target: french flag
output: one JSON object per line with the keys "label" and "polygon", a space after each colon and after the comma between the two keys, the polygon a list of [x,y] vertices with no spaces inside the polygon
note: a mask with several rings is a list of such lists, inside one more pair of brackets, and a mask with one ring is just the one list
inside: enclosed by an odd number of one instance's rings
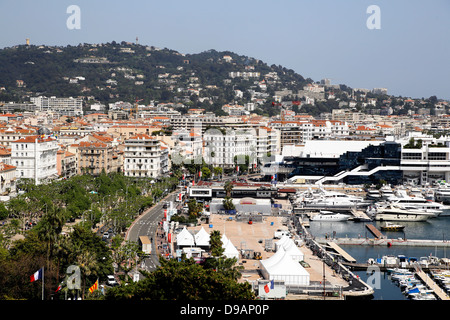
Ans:
{"label": "french flag", "polygon": [[41,268],[32,275],[30,277],[30,282],[32,282],[42,279],[43,269]]}
{"label": "french flag", "polygon": [[264,290],[266,293],[270,293],[268,292],[272,289],[274,289],[274,280],[271,280],[270,283],[270,287],[268,282],[264,287]]}

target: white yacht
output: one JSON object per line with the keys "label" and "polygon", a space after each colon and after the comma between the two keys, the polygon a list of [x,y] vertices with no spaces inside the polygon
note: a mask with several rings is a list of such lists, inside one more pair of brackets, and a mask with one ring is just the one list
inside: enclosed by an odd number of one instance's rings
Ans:
{"label": "white yacht", "polygon": [[391,205],[384,207],[379,207],[375,216],[375,220],[382,221],[424,221],[431,218],[435,217],[434,213],[430,213],[423,210],[417,209],[405,209],[400,207],[396,207]]}
{"label": "white yacht", "polygon": [[321,212],[310,217],[311,222],[312,221],[331,222],[342,221],[347,221],[350,217],[350,215],[328,211],[319,211]]}
{"label": "white yacht", "polygon": [[450,204],[450,187],[440,187],[435,190],[434,195],[435,200],[438,201],[448,204]]}
{"label": "white yacht", "polygon": [[346,208],[365,207],[372,203],[366,200],[362,197],[347,194],[333,191],[322,190],[322,192],[313,198],[304,201],[304,207],[313,208]]}
{"label": "white yacht", "polygon": [[394,196],[387,199],[387,203],[394,206],[406,209],[422,210],[423,211],[434,214],[435,217],[440,215],[444,210],[448,208],[448,207],[440,203],[433,201],[428,200],[423,197],[418,197],[414,196],[414,197],[409,196],[405,193],[401,193],[397,196]]}
{"label": "white yacht", "polygon": [[380,200],[382,196],[381,195],[380,191],[376,189],[369,189],[367,192],[367,199],[379,201],[377,200]]}
{"label": "white yacht", "polygon": [[383,185],[380,189],[381,198],[386,199],[395,195],[393,190],[392,189],[389,185]]}

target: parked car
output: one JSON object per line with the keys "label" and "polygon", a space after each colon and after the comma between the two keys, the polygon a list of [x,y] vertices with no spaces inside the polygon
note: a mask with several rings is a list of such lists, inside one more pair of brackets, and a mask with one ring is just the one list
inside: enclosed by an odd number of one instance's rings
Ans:
{"label": "parked car", "polygon": [[114,276],[112,275],[108,275],[107,277],[107,281],[108,285],[113,286],[114,286],[118,285],[117,281],[116,281]]}

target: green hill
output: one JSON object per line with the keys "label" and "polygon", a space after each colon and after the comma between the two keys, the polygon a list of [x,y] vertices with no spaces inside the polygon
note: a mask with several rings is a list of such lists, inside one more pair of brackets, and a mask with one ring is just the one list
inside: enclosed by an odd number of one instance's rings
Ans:
{"label": "green hill", "polygon": [[[64,97],[92,97],[103,103],[118,101],[132,102],[136,99],[143,99],[143,104],[151,101],[164,102],[180,102],[189,106],[201,107],[214,112],[224,104],[232,102],[245,103],[249,101],[250,95],[248,90],[267,93],[271,97],[275,91],[285,88],[296,90],[300,89],[308,82],[302,76],[289,69],[274,65],[270,66],[259,60],[229,52],[220,52],[212,50],[196,54],[182,54],[173,50],[133,44],[112,42],[98,45],[84,44],[62,47],[47,46],[21,45],[0,50],[0,87],[6,88],[0,92],[0,101],[15,101],[28,102],[30,96],[42,95]],[[230,78],[230,72],[252,72],[254,76],[246,77],[238,76]],[[240,98],[236,98],[233,90],[240,90],[245,94]],[[264,79],[268,89],[261,89],[258,83]],[[271,73],[278,77],[278,81],[266,76]],[[16,80],[22,80],[25,86],[21,87]],[[260,73],[255,78],[254,73]]]}

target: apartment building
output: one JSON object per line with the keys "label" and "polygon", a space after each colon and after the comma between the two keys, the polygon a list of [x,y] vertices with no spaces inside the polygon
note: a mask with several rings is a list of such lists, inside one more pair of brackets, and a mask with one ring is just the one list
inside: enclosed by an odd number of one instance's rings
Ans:
{"label": "apartment building", "polygon": [[54,96],[50,97],[41,96],[37,97],[31,97],[30,102],[36,105],[36,110],[56,113],[62,116],[78,116],[83,115],[82,104],[82,99],[69,97],[70,98],[58,98]]}
{"label": "apartment building", "polygon": [[155,178],[168,173],[168,148],[161,145],[161,142],[154,137],[144,134],[138,134],[129,138],[124,141],[124,159],[123,170],[125,176],[138,177],[144,177]]}
{"label": "apartment building", "polygon": [[35,135],[37,134],[36,130],[32,129],[27,129],[15,128],[9,127],[11,128],[4,129],[0,129],[0,144],[6,146],[10,146],[11,142],[15,141],[24,137]]}
{"label": "apartment building", "polygon": [[10,165],[0,162],[0,195],[2,196],[9,195],[16,192],[16,167],[11,165]]}
{"label": "apartment building", "polygon": [[101,174],[103,169],[106,173],[113,172],[117,172],[118,170],[117,165],[114,159],[115,152],[112,146],[108,144],[100,142],[91,142],[81,141],[77,147],[78,155],[78,174],[82,174],[84,173],[93,175],[97,176]]}
{"label": "apartment building", "polygon": [[57,171],[58,175],[62,178],[67,179],[77,174],[78,170],[78,163],[77,158],[75,153],[73,153],[63,150],[58,150],[57,155]]}
{"label": "apartment building", "polygon": [[57,178],[57,157],[58,145],[55,139],[35,135],[22,138],[15,141],[11,142],[11,164],[16,166],[16,174],[17,178],[29,178],[34,180],[36,184],[40,184],[52,179]]}
{"label": "apartment building", "polygon": [[250,165],[252,166],[256,164],[256,142],[257,140],[254,134],[251,130],[229,130],[223,133],[223,130],[215,129],[211,129],[206,131],[203,136],[204,146],[204,158],[206,163],[224,168],[234,168],[235,166],[234,158],[237,156],[239,160],[237,161],[245,161],[245,156],[250,156]]}

